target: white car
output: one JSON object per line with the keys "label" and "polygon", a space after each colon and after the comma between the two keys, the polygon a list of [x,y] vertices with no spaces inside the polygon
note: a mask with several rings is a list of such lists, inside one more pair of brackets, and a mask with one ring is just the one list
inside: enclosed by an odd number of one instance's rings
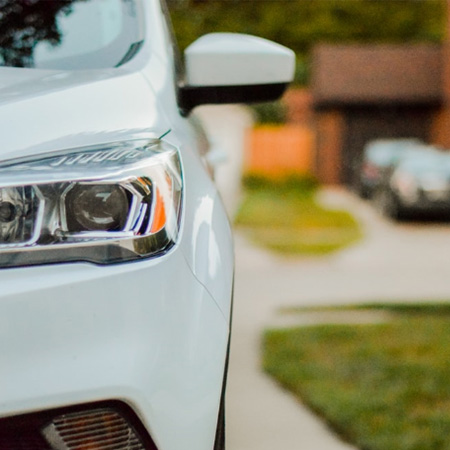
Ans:
{"label": "white car", "polygon": [[210,174],[189,114],[195,106],[207,103],[232,103],[276,99],[293,77],[294,59],[292,51],[268,41],[244,35],[214,34],[199,38],[185,53],[186,71],[178,60],[166,11],[158,0],[0,0],[0,393],[0,450],[221,450],[224,445],[224,397],[232,299],[233,267],[232,235],[225,212]]}

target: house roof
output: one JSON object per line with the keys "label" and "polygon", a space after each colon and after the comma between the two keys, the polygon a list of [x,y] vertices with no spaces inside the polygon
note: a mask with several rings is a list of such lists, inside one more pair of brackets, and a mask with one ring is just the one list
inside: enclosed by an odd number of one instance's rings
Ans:
{"label": "house roof", "polygon": [[439,103],[442,98],[442,72],[443,68],[442,57],[442,47],[437,45],[422,44],[416,45],[337,45],[321,44],[314,48],[312,70],[312,90],[315,106],[322,106],[395,103],[416,104],[432,104]]}

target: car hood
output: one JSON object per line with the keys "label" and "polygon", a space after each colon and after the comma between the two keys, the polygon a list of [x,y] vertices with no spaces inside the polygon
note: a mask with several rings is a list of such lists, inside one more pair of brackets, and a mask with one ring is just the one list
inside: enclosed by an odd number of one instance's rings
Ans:
{"label": "car hood", "polygon": [[1,67],[0,72],[0,160],[5,160],[89,145],[95,145],[142,136],[159,137],[169,130],[169,124],[149,84],[139,72],[131,73],[115,69],[88,71],[50,71]]}

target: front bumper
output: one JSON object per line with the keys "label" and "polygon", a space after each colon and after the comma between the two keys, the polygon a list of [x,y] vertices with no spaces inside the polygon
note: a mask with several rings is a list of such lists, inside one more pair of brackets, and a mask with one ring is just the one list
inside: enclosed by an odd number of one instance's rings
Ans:
{"label": "front bumper", "polygon": [[412,197],[408,197],[397,194],[401,207],[405,210],[412,214],[425,217],[438,216],[450,216],[450,190],[425,190],[421,189]]}
{"label": "front bumper", "polygon": [[188,448],[211,450],[215,434],[229,330],[227,321],[205,288],[195,279],[179,248],[158,259],[98,268],[89,264],[71,264],[0,270],[0,417],[105,400],[120,400],[128,404],[138,416],[160,450],[177,450]]}

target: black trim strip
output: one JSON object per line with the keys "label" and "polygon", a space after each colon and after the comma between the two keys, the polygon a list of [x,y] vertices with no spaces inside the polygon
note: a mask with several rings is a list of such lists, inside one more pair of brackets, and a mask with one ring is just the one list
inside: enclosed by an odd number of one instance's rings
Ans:
{"label": "black trim strip", "polygon": [[285,91],[289,83],[278,83],[274,84],[247,85],[225,86],[202,86],[198,87],[192,86],[182,86],[179,90],[179,97],[178,99],[181,110],[186,114],[190,112],[194,107],[204,104],[221,104],[244,103],[253,103],[273,101],[277,100]]}
{"label": "black trim strip", "polygon": [[226,354],[224,367],[224,371],[221,394],[219,407],[219,411],[216,429],[216,432],[213,450],[224,450],[226,447],[225,443],[226,435],[225,431],[226,427],[225,420],[225,406],[227,382],[228,378],[229,364],[231,343],[233,314],[234,306],[234,297],[235,275],[233,271],[230,312],[229,326],[229,330]]}

